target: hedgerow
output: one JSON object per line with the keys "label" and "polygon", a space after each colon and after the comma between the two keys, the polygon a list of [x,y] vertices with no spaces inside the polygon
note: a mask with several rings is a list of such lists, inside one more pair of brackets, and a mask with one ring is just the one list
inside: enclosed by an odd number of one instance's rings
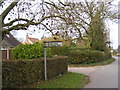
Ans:
{"label": "hedgerow", "polygon": [[[35,59],[44,57],[44,51],[43,44],[41,44],[37,42],[33,44],[28,44],[22,45],[22,44],[16,47],[13,51],[13,58],[16,59]],[[51,50],[52,49],[48,48],[47,49],[46,53],[47,51],[47,57],[52,57]]]}
{"label": "hedgerow", "polygon": [[69,56],[69,63],[72,64],[81,64],[86,63],[86,64],[98,62],[111,58],[111,54],[108,52],[97,51],[89,50],[85,50],[81,51],[73,51],[69,54],[68,58]]}

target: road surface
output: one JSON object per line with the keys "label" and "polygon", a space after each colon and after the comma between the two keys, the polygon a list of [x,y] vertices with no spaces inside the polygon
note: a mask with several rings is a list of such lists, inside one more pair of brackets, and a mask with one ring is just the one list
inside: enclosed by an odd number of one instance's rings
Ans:
{"label": "road surface", "polygon": [[116,57],[113,57],[117,59],[112,63],[108,65],[101,66],[89,67],[70,67],[69,66],[68,71],[73,72],[85,74],[85,75],[90,76],[90,83],[84,87],[87,88],[118,88],[118,61],[120,58]]}

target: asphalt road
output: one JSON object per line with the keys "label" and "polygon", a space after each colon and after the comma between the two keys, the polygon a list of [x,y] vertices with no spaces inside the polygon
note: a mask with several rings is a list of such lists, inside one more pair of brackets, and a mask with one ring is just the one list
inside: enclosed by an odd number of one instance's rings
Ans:
{"label": "asphalt road", "polygon": [[[116,57],[115,56],[116,60],[114,62],[108,65],[101,66],[89,67],[84,68],[82,67],[77,67],[79,68],[71,67],[67,69],[71,72],[82,73],[86,75],[90,76],[90,83],[84,87],[87,88],[118,88],[118,61],[120,61],[120,58]],[[120,65],[120,62],[119,63]]]}

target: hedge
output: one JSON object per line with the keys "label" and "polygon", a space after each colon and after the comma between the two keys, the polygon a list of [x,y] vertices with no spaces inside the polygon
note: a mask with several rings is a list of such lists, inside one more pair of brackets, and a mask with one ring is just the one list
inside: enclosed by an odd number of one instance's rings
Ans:
{"label": "hedge", "polygon": [[81,51],[72,51],[69,55],[69,63],[72,64],[86,64],[98,62],[111,58],[111,54],[108,52],[97,51],[89,50],[85,50]]}
{"label": "hedge", "polygon": [[[38,43],[40,42],[36,42],[33,44],[28,44],[22,45],[24,44],[19,45],[13,49],[13,52],[12,52],[14,60],[15,59],[35,59],[44,57],[44,49],[43,44]],[[46,53],[47,53],[47,57],[52,57],[51,50],[50,48],[45,49],[47,50]]]}
{"label": "hedge", "polygon": [[61,47],[55,47],[51,48],[51,51],[52,55],[57,55],[62,56],[60,55],[64,56],[67,56],[70,52],[70,50],[68,46],[63,46]]}
{"label": "hedge", "polygon": [[[44,80],[44,66],[43,62],[44,63],[43,59],[33,59],[31,60],[12,60],[6,61],[8,60],[3,60],[2,69],[2,84],[3,88],[7,87],[8,88],[18,88],[25,85],[36,83],[42,80]],[[52,78],[59,75],[59,74],[63,74],[67,72],[67,57],[61,56],[57,57],[47,59],[47,71],[48,79]]]}

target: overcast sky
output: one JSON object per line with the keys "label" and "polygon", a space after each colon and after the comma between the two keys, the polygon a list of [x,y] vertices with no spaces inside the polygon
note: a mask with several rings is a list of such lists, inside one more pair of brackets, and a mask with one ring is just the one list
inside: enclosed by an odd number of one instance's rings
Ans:
{"label": "overcast sky", "polygon": [[112,42],[111,45],[111,47],[112,45],[114,49],[117,49],[118,45],[118,24],[111,21],[109,21],[108,25],[109,23],[110,33],[110,41]]}

